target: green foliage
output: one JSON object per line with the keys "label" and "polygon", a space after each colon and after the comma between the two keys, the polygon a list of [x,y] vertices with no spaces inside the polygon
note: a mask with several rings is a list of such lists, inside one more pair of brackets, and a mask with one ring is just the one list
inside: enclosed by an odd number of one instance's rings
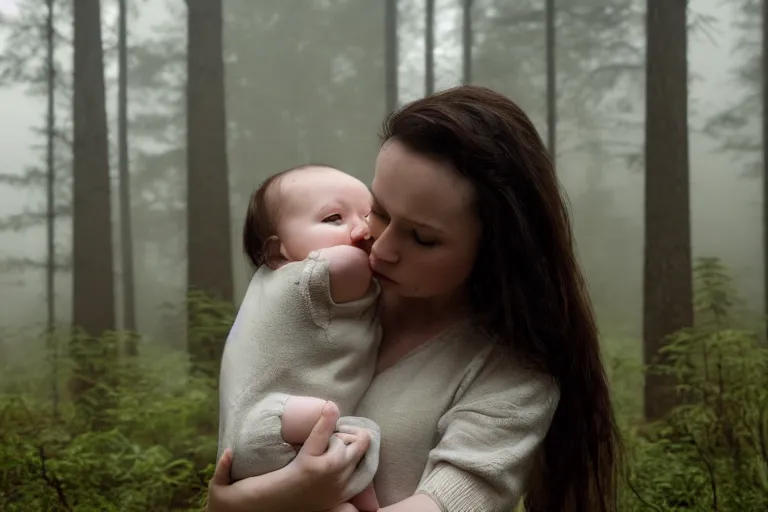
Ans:
{"label": "green foliage", "polygon": [[664,350],[670,357],[666,366],[653,369],[674,375],[682,404],[656,425],[627,425],[625,436],[629,454],[628,478],[621,510],[629,512],[644,510],[671,511],[703,511],[738,512],[768,509],[768,424],[765,419],[768,408],[768,351],[758,340],[756,333],[737,328],[729,313],[737,302],[731,290],[729,278],[718,259],[706,258],[698,261],[694,270],[696,279],[696,327],[675,333]]}
{"label": "green foliage", "polygon": [[221,359],[224,343],[235,316],[235,311],[232,304],[216,300],[208,294],[199,290],[190,290],[187,295],[186,309],[188,330],[187,339],[187,348],[191,364],[190,371],[194,374],[199,373],[206,376],[215,382],[219,371],[218,363]]}
{"label": "green foliage", "polygon": [[[205,371],[192,371],[187,353],[171,352],[145,342],[140,345],[140,357],[113,361],[89,400],[80,398],[77,407],[67,387],[55,409],[50,397],[51,376],[68,383],[79,364],[78,358],[51,358],[43,365],[28,342],[29,359],[0,370],[0,509],[9,511],[58,510],[201,510],[215,457],[218,412],[216,380]],[[742,330],[730,314],[738,303],[732,292],[726,271],[717,259],[700,259],[695,266],[697,325],[672,337],[665,350],[671,355],[669,366],[655,370],[675,374],[683,404],[662,421],[649,426],[641,420],[643,372],[640,345],[633,339],[610,339],[605,350],[628,461],[621,491],[620,512],[656,511],[661,512],[698,511],[741,512],[768,509],[768,424],[768,349],[759,343],[754,332]],[[195,317],[187,337],[215,350],[213,342],[224,339],[232,320],[232,305],[218,304],[195,294],[183,310]],[[9,354],[13,341],[6,334],[0,342],[2,353]]]}
{"label": "green foliage", "polygon": [[54,416],[51,406],[42,400],[27,396],[2,396],[0,402],[0,509],[9,511],[48,510],[114,510],[129,511],[160,510],[195,510],[199,508],[201,491],[212,468],[209,463],[215,459],[215,395],[209,382],[201,378],[188,378],[183,371],[184,361],[177,357],[165,357],[153,361],[145,360],[131,367],[120,367],[121,384],[111,388],[117,400],[102,410],[102,422],[110,425],[109,429],[97,430],[70,404],[64,404],[58,417]]}
{"label": "green foliage", "polygon": [[[218,408],[215,379],[191,371],[186,353],[161,351],[152,345],[142,343],[140,357],[117,360],[113,357],[114,347],[123,337],[112,334],[100,340],[102,347],[80,337],[47,343],[49,353],[65,342],[72,348],[65,357],[48,358],[48,363],[41,364],[41,358],[29,359],[0,369],[0,486],[0,510],[15,511],[104,510],[109,511],[200,510],[208,477],[212,474],[216,451]],[[224,322],[224,316],[231,306],[196,303],[195,310],[201,313],[190,332],[190,337],[196,339],[224,339],[232,319]],[[100,379],[83,386],[64,387],[58,404],[50,398],[51,381],[76,382],[91,375]],[[14,341],[4,337],[1,344],[14,346]]]}

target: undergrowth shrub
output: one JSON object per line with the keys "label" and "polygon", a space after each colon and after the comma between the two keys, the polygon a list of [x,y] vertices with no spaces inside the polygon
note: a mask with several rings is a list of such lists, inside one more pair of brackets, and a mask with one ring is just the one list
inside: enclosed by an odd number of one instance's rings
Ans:
{"label": "undergrowth shrub", "polygon": [[[0,350],[15,354],[15,366],[0,360],[0,511],[201,511],[216,452],[218,411],[215,371],[218,361],[205,368],[205,353],[215,354],[231,323],[231,305],[198,302],[193,310],[197,316],[188,337],[190,349],[198,355],[191,360],[187,352],[164,349],[158,344],[140,343],[140,357],[100,360],[91,353],[88,369],[64,350],[72,336],[62,336],[58,343],[42,341],[43,353],[31,350],[35,340],[16,333],[0,337]],[[627,454],[619,512],[681,512],[686,511],[755,512],[768,510],[768,351],[753,332],[742,328],[730,313],[737,304],[724,268],[714,259],[702,259],[696,265],[696,326],[673,335],[665,349],[671,356],[669,365],[653,369],[675,375],[682,404],[663,420],[649,426],[642,421],[642,348],[637,340],[607,340],[606,352],[615,401]],[[98,376],[74,404],[68,384],[74,371]],[[125,337],[118,333],[105,337],[104,343],[118,343]],[[23,340],[12,346],[9,336]]]}
{"label": "undergrowth shrub", "polygon": [[621,512],[650,511],[667,512],[680,511],[755,512],[768,510],[768,355],[768,351],[755,332],[738,328],[730,314],[737,302],[726,271],[716,258],[699,259],[694,269],[696,326],[673,334],[663,350],[670,356],[668,364],[652,369],[674,376],[681,405],[675,408],[667,417],[653,425],[625,425],[625,441],[628,451],[627,477]]}
{"label": "undergrowth shrub", "polygon": [[[192,371],[187,352],[171,351],[148,344],[141,345],[139,357],[115,359],[112,350],[101,349],[95,344],[80,344],[77,336],[60,334],[55,344],[61,356],[46,364],[38,360],[11,367],[7,362],[0,379],[0,511],[172,511],[201,510],[208,479],[212,473],[217,441],[218,401],[215,378],[209,372]],[[196,310],[207,314],[194,324],[201,332],[189,332],[194,339],[225,338],[229,324],[212,311],[231,310],[231,306],[196,306]],[[101,340],[105,346],[113,346],[126,336],[111,332]],[[48,353],[52,343],[49,338],[44,344]],[[78,391],[77,400],[73,400],[73,388]],[[84,355],[83,346],[91,351]]]}

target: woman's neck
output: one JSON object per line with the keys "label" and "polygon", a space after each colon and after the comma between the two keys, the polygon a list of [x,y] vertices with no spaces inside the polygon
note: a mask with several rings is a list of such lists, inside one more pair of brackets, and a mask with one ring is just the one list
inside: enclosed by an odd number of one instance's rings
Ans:
{"label": "woman's neck", "polygon": [[383,331],[383,337],[379,350],[376,374],[392,366],[415,349],[428,342],[471,314],[468,302],[455,297],[450,298],[414,299],[392,296],[383,292],[379,305],[379,317]]}
{"label": "woman's neck", "polygon": [[420,298],[406,298],[382,293],[379,309],[380,319],[384,331],[397,331],[427,328],[431,326],[448,325],[467,317],[472,313],[469,303],[464,294],[456,294],[444,297]]}

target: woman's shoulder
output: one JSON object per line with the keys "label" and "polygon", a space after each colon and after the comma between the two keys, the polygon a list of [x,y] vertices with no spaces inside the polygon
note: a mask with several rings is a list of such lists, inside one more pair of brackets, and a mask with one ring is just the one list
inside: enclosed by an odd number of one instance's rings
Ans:
{"label": "woman's shoulder", "polygon": [[467,365],[467,370],[453,398],[452,403],[439,419],[437,431],[439,441],[430,452],[428,463],[418,490],[430,496],[446,510],[467,510],[470,506],[478,510],[510,510],[518,502],[540,447],[547,433],[559,400],[559,389],[553,377],[532,367],[508,348],[489,339],[488,343],[479,350]]}
{"label": "woman's shoulder", "polygon": [[468,399],[486,398],[493,401],[528,403],[532,400],[537,400],[552,408],[559,400],[559,386],[553,376],[537,368],[509,346],[490,336],[478,324],[472,324],[465,332],[464,344],[476,347],[473,357],[469,359],[464,377],[456,394],[455,403]]}
{"label": "woman's shoulder", "polygon": [[[412,355],[421,355],[421,359],[429,360],[430,365],[437,365],[451,375],[453,380],[458,377],[457,388],[454,397],[458,400],[470,389],[481,388],[496,391],[505,391],[510,394],[536,392],[552,395],[557,399],[558,387],[554,378],[545,372],[538,370],[508,344],[502,343],[490,334],[475,320],[469,319],[458,323]],[[439,374],[439,372],[421,373],[426,377]],[[424,365],[424,361],[414,361],[414,364]]]}

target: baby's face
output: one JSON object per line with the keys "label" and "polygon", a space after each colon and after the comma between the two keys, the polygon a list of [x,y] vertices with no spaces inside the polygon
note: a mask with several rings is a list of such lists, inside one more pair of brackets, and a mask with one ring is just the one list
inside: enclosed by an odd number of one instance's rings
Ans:
{"label": "baby's face", "polygon": [[277,232],[283,256],[290,261],[299,261],[304,259],[313,251],[338,245],[351,245],[351,231],[364,222],[370,211],[371,195],[367,187],[359,180],[336,169],[318,167],[288,174],[280,183],[280,214]]}

